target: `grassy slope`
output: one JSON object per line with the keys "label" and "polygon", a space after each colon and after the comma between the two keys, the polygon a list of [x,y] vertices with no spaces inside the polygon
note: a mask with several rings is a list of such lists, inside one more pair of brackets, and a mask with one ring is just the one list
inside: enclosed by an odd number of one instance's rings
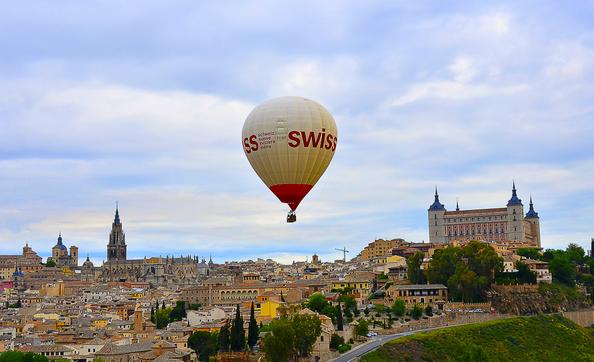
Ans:
{"label": "grassy slope", "polygon": [[477,324],[454,327],[418,334],[398,339],[363,357],[361,361],[367,362],[390,361],[547,361],[594,361],[594,337],[591,329],[583,328],[560,316],[554,315],[528,317],[520,317]]}

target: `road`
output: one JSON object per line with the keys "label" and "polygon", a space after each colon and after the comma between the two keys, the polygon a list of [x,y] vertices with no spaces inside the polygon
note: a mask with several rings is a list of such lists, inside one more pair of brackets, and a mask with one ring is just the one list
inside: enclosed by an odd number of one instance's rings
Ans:
{"label": "road", "polygon": [[332,360],[332,362],[348,362],[367,353],[392,340],[402,337],[422,332],[443,328],[447,328],[449,326],[442,326],[438,327],[416,330],[417,331],[404,332],[395,334],[387,335],[380,335],[372,338],[367,342],[354,348],[351,350]]}

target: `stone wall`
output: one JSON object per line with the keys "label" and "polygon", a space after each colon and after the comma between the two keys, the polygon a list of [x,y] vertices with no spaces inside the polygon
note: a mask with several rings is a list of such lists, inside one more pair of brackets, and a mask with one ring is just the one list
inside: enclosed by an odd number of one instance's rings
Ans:
{"label": "stone wall", "polygon": [[594,309],[587,309],[583,310],[567,312],[563,312],[562,315],[577,324],[584,327],[589,327],[594,325]]}

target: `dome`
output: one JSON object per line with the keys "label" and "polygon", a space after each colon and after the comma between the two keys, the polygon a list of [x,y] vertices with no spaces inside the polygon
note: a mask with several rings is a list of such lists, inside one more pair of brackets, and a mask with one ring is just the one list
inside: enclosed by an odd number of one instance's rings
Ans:
{"label": "dome", "polygon": [[89,269],[94,267],[93,263],[90,260],[88,256],[87,256],[86,260],[83,264],[82,267],[86,269]]}
{"label": "dome", "polygon": [[67,251],[67,249],[65,245],[63,245],[62,241],[61,232],[58,238],[58,240],[57,244],[52,248],[59,248],[60,250]]}

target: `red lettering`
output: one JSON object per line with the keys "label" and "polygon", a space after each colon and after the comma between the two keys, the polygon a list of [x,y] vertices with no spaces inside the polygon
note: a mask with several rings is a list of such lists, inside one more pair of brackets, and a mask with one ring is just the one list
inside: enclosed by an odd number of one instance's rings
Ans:
{"label": "red lettering", "polygon": [[252,151],[257,151],[259,148],[259,144],[258,144],[256,135],[251,135],[249,139],[250,144],[252,145],[251,148]]}
{"label": "red lettering", "polygon": [[318,147],[319,142],[320,142],[321,135],[319,132],[315,138],[315,133],[311,130],[307,136],[306,135],[305,131],[301,131],[301,134],[303,142],[303,146],[308,148],[311,143],[313,148]]}
{"label": "red lettering", "polygon": [[288,145],[292,147],[297,147],[300,145],[299,132],[300,131],[290,131],[288,135],[289,140]]}
{"label": "red lettering", "polygon": [[337,144],[337,137],[334,137],[332,151],[335,151]]}
{"label": "red lettering", "polygon": [[251,154],[251,151],[250,146],[248,142],[248,138],[244,138],[243,141],[244,148],[245,152],[249,154],[250,152]]}
{"label": "red lettering", "polygon": [[332,148],[333,144],[333,138],[334,138],[331,134],[327,134],[326,139],[326,145],[323,147],[327,150],[330,150]]}

